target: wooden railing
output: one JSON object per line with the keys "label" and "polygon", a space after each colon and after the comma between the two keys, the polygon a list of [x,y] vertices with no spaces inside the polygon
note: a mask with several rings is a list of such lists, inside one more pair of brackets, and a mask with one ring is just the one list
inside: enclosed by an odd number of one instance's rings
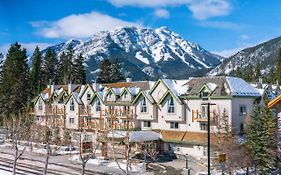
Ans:
{"label": "wooden railing", "polygon": [[[192,110],[192,122],[207,122],[208,120],[208,113],[206,112],[201,112],[198,110]],[[210,112],[210,118],[211,124],[215,124],[217,120],[217,116],[215,110],[214,110]]]}

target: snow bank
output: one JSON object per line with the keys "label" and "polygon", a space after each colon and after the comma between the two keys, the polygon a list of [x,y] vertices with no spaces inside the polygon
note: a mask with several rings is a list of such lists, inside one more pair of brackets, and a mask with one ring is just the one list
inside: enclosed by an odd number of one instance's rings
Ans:
{"label": "snow bank", "polygon": [[[118,162],[119,164],[119,166],[118,165],[116,162],[112,162],[108,164],[107,167],[115,168],[119,169],[119,167],[120,166],[124,171],[126,168],[126,162],[122,163],[124,162]],[[132,172],[138,172],[142,171],[143,163],[139,163],[141,164],[131,164],[131,167],[129,167],[129,171]]]}

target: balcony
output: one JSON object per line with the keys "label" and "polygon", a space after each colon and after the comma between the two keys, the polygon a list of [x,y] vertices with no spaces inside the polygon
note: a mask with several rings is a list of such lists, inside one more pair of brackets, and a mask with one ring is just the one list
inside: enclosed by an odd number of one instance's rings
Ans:
{"label": "balcony", "polygon": [[[208,113],[206,112],[199,112],[199,110],[192,110],[192,122],[208,122]],[[210,119],[211,125],[215,125],[217,122],[217,116],[215,112],[215,110],[214,110],[210,112]]]}
{"label": "balcony", "polygon": [[101,111],[101,116],[109,118],[121,118],[125,119],[127,118],[132,119],[133,117],[133,110],[131,109],[124,110],[118,109],[104,109],[102,110]]}

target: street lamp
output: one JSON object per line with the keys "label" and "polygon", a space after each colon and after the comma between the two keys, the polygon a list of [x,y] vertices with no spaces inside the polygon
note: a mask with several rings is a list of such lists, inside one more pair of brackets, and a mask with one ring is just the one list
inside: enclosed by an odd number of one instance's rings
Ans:
{"label": "street lamp", "polygon": [[186,169],[188,169],[188,154],[186,154]]}
{"label": "street lamp", "polygon": [[208,147],[207,145],[208,149],[207,147],[208,157],[208,175],[211,175],[211,171],[210,162],[211,162],[210,155],[210,106],[212,105],[216,105],[214,104],[209,101],[210,102],[203,103],[200,105],[207,105],[207,119],[208,131],[208,135],[207,133],[208,137]]}

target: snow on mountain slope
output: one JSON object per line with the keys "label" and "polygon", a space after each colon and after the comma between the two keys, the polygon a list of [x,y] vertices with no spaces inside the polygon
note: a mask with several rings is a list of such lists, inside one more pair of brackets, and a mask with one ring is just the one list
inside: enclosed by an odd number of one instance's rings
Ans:
{"label": "snow on mountain slope", "polygon": [[[90,78],[94,78],[97,76],[90,73],[99,67],[98,66],[101,60],[105,58],[112,60],[116,58],[119,58],[123,65],[125,74],[136,79],[153,79],[161,77],[178,78],[185,78],[206,72],[207,70],[220,64],[222,57],[211,53],[205,50],[196,43],[189,42],[182,38],[177,34],[173,32],[166,27],[161,27],[154,30],[152,29],[132,27],[120,27],[110,31],[102,31],[97,33],[86,41],[71,40],[51,47],[53,49],[58,53],[64,52],[70,43],[74,48],[75,53],[81,53],[86,58],[86,62],[88,67],[88,71]],[[175,67],[179,71],[174,71]]]}

